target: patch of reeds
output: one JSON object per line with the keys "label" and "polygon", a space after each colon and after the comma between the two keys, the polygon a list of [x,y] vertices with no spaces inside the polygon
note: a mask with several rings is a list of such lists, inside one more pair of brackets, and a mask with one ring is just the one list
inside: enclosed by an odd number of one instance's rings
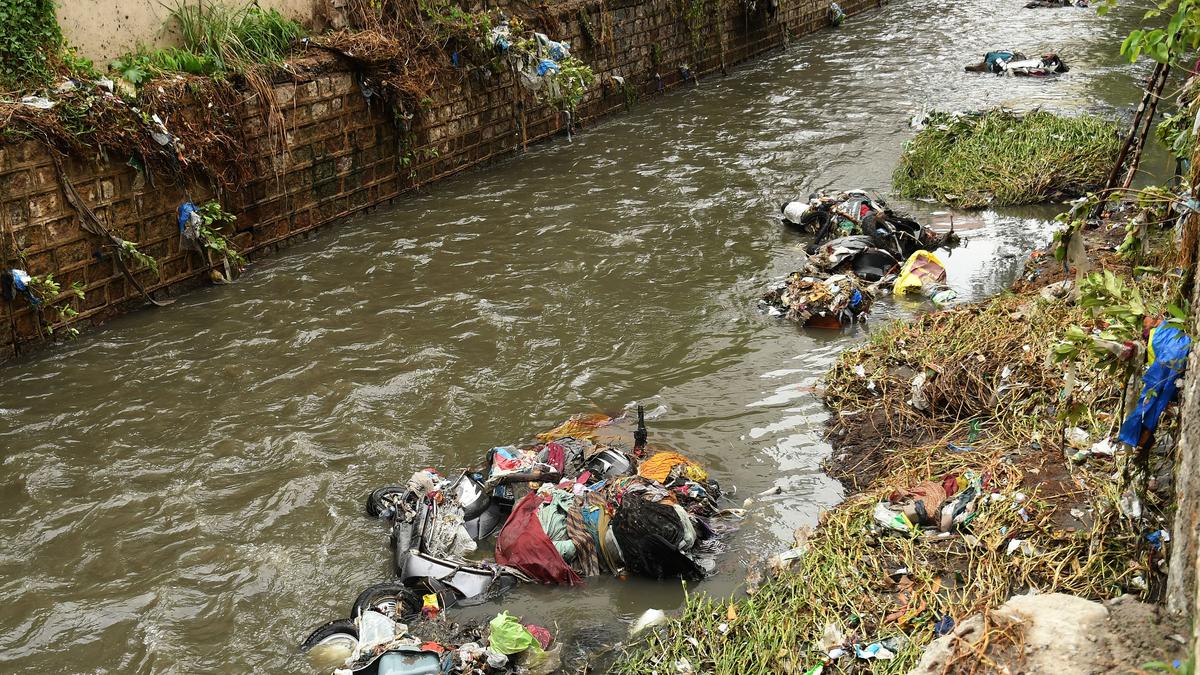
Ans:
{"label": "patch of reeds", "polygon": [[239,7],[210,2],[194,4],[180,4],[172,10],[172,15],[179,23],[183,45],[186,50],[210,61],[220,70],[241,70],[248,64],[261,63],[277,63],[286,55],[292,42],[305,34],[304,28],[297,23],[284,17],[275,9],[263,10],[255,4],[247,4]]}
{"label": "patch of reeds", "polygon": [[1061,116],[1042,111],[1023,113],[997,109],[981,113],[930,113],[922,130],[908,143],[893,176],[894,187],[904,198],[933,198],[941,202],[965,208],[1036,203],[1077,196],[1102,185],[1117,156],[1120,142],[1116,123],[1093,116]]}
{"label": "patch of reeds", "polygon": [[256,5],[232,6],[211,2],[195,4],[178,4],[170,12],[180,31],[181,45],[149,49],[143,46],[114,60],[109,67],[133,85],[141,85],[156,75],[164,73],[185,73],[195,75],[223,75],[230,72],[248,75],[256,64],[278,64],[287,55],[293,42],[306,34],[302,25],[284,17],[275,9],[263,10]]}

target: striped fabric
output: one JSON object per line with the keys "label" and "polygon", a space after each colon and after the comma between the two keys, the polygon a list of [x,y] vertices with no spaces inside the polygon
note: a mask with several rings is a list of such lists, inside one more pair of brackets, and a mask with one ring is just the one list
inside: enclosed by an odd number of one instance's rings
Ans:
{"label": "striped fabric", "polygon": [[575,544],[576,554],[573,565],[578,573],[582,576],[594,576],[599,574],[599,561],[595,541],[589,529],[584,521],[582,510],[587,502],[588,495],[575,496],[573,506],[567,511],[567,529],[570,540]]}

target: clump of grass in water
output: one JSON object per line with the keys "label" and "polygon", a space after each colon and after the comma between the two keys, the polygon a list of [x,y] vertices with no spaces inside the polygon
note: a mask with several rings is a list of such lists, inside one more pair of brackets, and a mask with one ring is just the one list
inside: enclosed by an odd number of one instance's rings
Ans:
{"label": "clump of grass in water", "polygon": [[1041,111],[1022,113],[996,109],[979,114],[931,113],[924,129],[908,143],[893,176],[894,186],[903,198],[932,198],[955,206],[971,208],[989,205],[1015,205],[1042,202],[1057,198],[1077,196],[1102,185],[1120,149],[1117,124],[1094,116],[1064,117]]}
{"label": "clump of grass in water", "polygon": [[[990,301],[891,324],[860,349],[844,353],[826,381],[835,408],[853,413],[881,405],[901,418],[913,414],[930,422],[936,442],[884,453],[877,479],[868,490],[823,515],[803,557],[752,596],[734,601],[691,594],[682,616],[644,641],[631,646],[613,670],[618,673],[675,672],[677,662],[685,658],[695,672],[738,673],[803,673],[828,659],[817,646],[827,623],[839,624],[851,642],[869,643],[902,635],[907,639],[892,661],[855,661],[852,653],[838,660],[839,668],[901,674],[910,670],[933,637],[936,620],[948,614],[956,623],[1029,588],[1099,599],[1119,595],[1141,568],[1137,560],[1138,533],[1122,520],[1117,505],[1120,492],[1109,468],[1076,467],[1071,478],[1082,480],[1087,488],[1069,493],[1042,492],[1045,466],[1022,487],[1029,454],[1060,465],[1063,422],[1047,411],[1062,385],[1062,379],[1044,367],[1054,337],[1083,317],[1079,308],[1008,293]],[[990,475],[994,487],[1010,498],[997,502],[981,498],[970,532],[975,540],[882,534],[872,526],[874,505],[894,490],[968,471]],[[977,398],[986,390],[996,397],[956,406],[949,390],[929,400],[942,403],[924,414],[904,404],[910,380],[894,371],[902,365],[964,364],[961,374],[944,367],[940,387],[958,389],[960,398]],[[1078,373],[1079,380],[1095,383],[1088,393],[1092,410],[1115,410],[1121,393],[1118,384],[1086,364]],[[1090,530],[1064,531],[1054,523],[1054,514],[1084,502],[1096,515]],[[972,452],[948,453],[946,441],[962,442],[974,419],[983,431]],[[912,582],[907,605],[901,603],[890,577],[903,566]],[[1029,540],[1036,548],[1034,555],[1008,554],[1009,540]],[[1026,491],[1025,519],[1014,505],[1013,492]],[[916,419],[887,421],[908,428]],[[1031,440],[1040,438],[1041,452],[1032,449]],[[868,377],[855,374],[861,364]]]}

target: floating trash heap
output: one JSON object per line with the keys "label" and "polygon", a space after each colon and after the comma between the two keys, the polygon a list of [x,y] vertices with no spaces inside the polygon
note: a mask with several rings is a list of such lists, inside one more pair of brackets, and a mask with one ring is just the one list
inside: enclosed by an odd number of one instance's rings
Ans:
{"label": "floating trash heap", "polygon": [[880,289],[891,281],[896,294],[917,290],[929,297],[942,293],[940,301],[945,304],[953,299],[952,292],[946,292],[944,267],[931,251],[954,245],[958,240],[953,231],[942,235],[891,209],[880,198],[861,190],[813,193],[806,202],[794,201],[781,206],[784,224],[814,236],[802,264],[783,281],[762,296],[761,303],[769,314],[785,317],[809,327],[842,328],[864,319]]}
{"label": "floating trash heap", "polygon": [[[702,466],[681,453],[649,446],[643,408],[638,405],[637,426],[629,442],[629,417],[613,418],[600,414],[581,414],[536,437],[535,444],[490,448],[481,467],[447,476],[431,468],[415,472],[405,484],[380,486],[367,497],[366,512],[389,526],[395,580],[367,587],[351,605],[349,618],[332,621],[317,628],[301,645],[317,667],[339,673],[484,673],[551,672],[559,667],[558,648],[547,630],[535,625],[525,625],[504,611],[486,626],[449,624],[442,612],[456,605],[480,604],[524,582],[576,586],[588,577],[606,575],[699,580],[713,572],[722,534],[732,530],[744,512],[720,507],[721,488]],[[494,540],[494,557],[474,558],[480,543]]]}

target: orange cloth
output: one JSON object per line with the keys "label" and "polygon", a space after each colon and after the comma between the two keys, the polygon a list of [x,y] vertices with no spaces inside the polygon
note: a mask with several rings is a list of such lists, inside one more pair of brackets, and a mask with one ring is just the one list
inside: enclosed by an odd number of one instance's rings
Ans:
{"label": "orange cloth", "polygon": [[664,451],[658,453],[643,461],[638,467],[638,475],[661,483],[665,482],[673,469],[681,464],[685,467],[683,472],[686,477],[696,481],[705,481],[708,474],[695,462],[680,453]]}
{"label": "orange cloth", "polygon": [[537,435],[537,440],[546,443],[563,438],[592,439],[596,435],[594,430],[611,422],[612,418],[600,413],[583,413],[574,415],[562,424],[547,432]]}

